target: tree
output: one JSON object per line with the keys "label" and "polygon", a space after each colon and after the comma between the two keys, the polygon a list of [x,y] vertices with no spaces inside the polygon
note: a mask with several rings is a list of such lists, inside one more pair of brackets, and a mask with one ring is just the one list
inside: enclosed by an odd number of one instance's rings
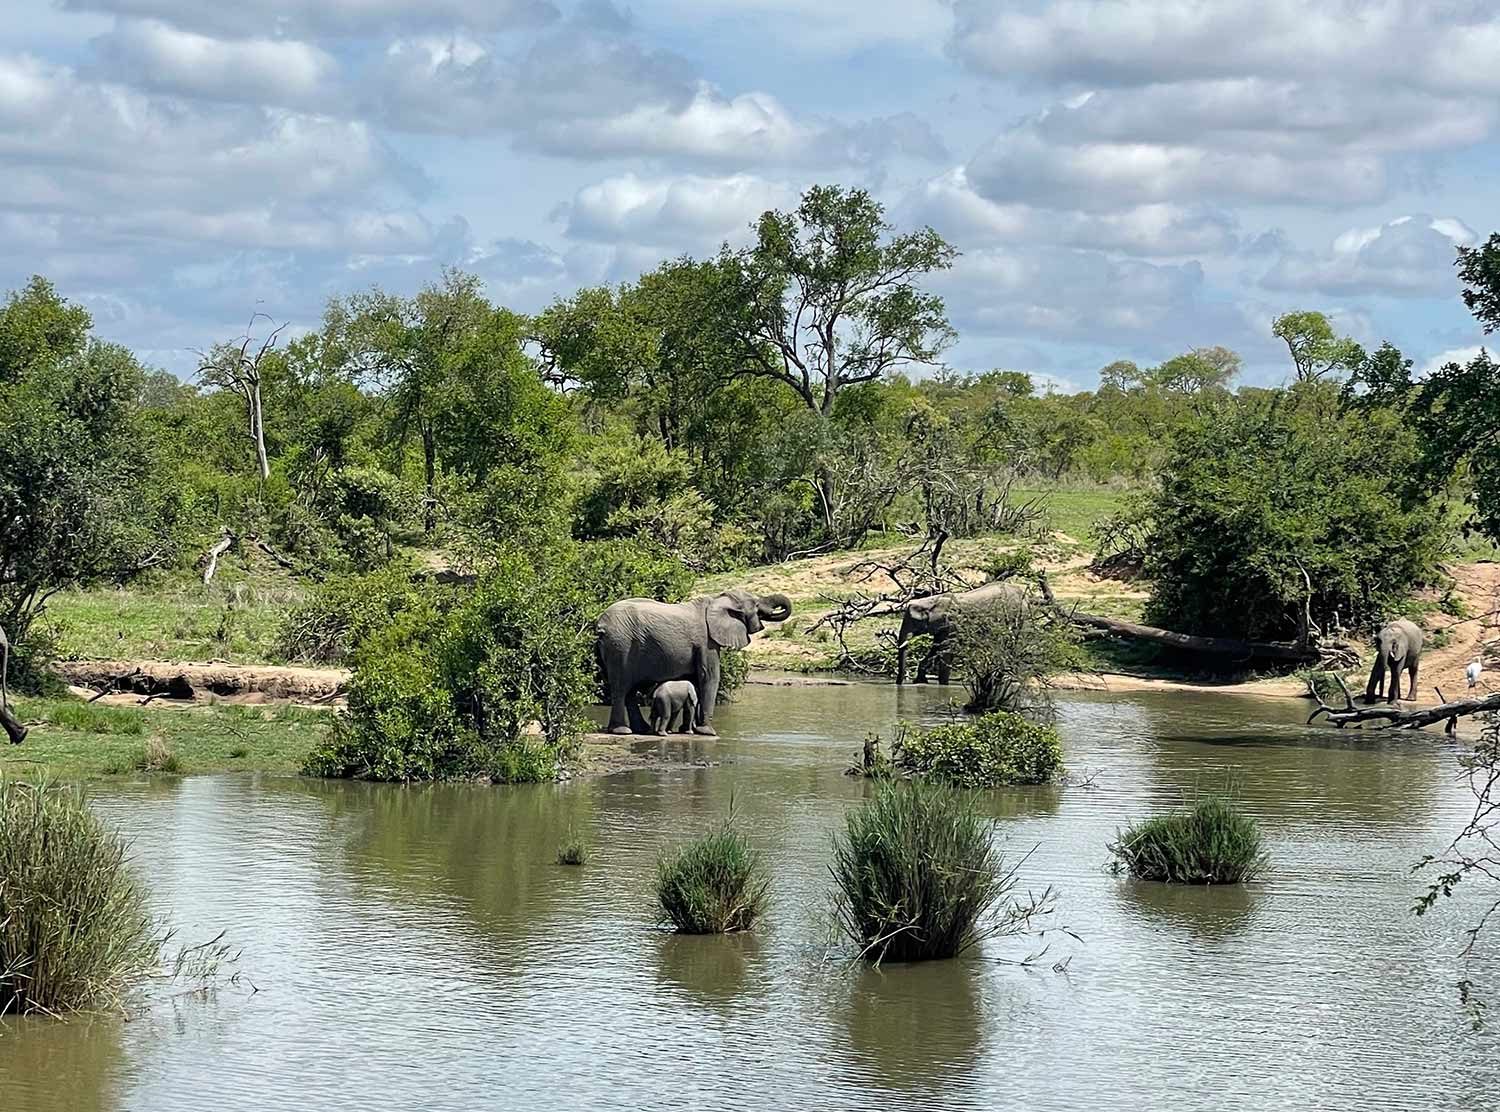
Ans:
{"label": "tree", "polygon": [[1500,328],[1500,233],[1492,233],[1483,245],[1476,247],[1458,246],[1456,263],[1464,289],[1461,295],[1467,307],[1488,333]]}
{"label": "tree", "polygon": [[276,326],[257,344],[253,334],[256,321],[263,317],[269,322],[270,318],[264,314],[255,313],[244,335],[233,343],[217,345],[209,353],[200,353],[199,377],[208,386],[235,391],[244,401],[248,436],[253,446],[259,483],[263,486],[270,476],[270,465],[267,453],[262,389],[265,375],[271,363],[280,358],[274,350],[285,324]]}
{"label": "tree", "polygon": [[1169,360],[1149,373],[1149,381],[1164,389],[1184,394],[1198,394],[1206,391],[1226,389],[1241,370],[1242,360],[1237,353],[1223,346],[1197,348]]}
{"label": "tree", "polygon": [[[734,374],[766,377],[789,387],[807,409],[827,419],[845,388],[878,380],[889,371],[911,364],[932,364],[954,335],[940,297],[918,290],[916,279],[951,266],[957,252],[931,228],[894,235],[881,206],[864,190],[815,185],[804,194],[795,212],[768,211],[758,220],[756,245],[736,254],[725,248],[719,259],[728,280],[721,285],[715,323],[737,342]],[[833,536],[838,507],[831,473],[823,468],[815,478],[826,531]]]}
{"label": "tree", "polygon": [[1271,325],[1273,333],[1287,344],[1296,370],[1298,381],[1313,382],[1328,376],[1351,371],[1364,359],[1363,348],[1349,337],[1337,337],[1327,316],[1318,311],[1294,311],[1276,318]]}
{"label": "tree", "polygon": [[1356,412],[1340,408],[1338,391],[1329,383],[1301,383],[1250,402],[1227,401],[1191,416],[1177,434],[1145,511],[1149,525],[1147,571],[1152,580],[1147,621],[1183,633],[1258,640],[1299,637],[1338,622],[1353,629],[1382,617],[1433,574],[1443,541],[1441,510],[1409,481],[1420,461],[1419,442],[1399,412],[1387,408]]}
{"label": "tree", "polygon": [[24,657],[28,634],[50,595],[70,585],[123,580],[146,566],[167,562],[176,555],[180,508],[171,482],[156,472],[154,449],[140,420],[138,401],[145,379],[143,369],[124,348],[90,339],[88,313],[60,298],[48,283],[36,278],[21,294],[11,294],[0,314],[0,623]]}

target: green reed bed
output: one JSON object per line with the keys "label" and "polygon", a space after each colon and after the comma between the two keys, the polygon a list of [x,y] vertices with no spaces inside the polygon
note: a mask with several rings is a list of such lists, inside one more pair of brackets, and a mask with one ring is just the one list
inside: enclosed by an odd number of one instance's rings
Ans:
{"label": "green reed bed", "polygon": [[750,929],[766,910],[770,882],[763,855],[734,827],[732,817],[719,828],[665,856],[658,862],[657,899],[661,919],[680,933],[695,934],[725,933]]}
{"label": "green reed bed", "polygon": [[1007,899],[1017,877],[995,842],[993,822],[978,810],[973,797],[942,785],[898,781],[881,786],[872,800],[847,812],[845,832],[835,836],[831,871],[836,884],[832,909],[837,926],[859,947],[860,956],[871,961],[916,961],[954,957],[993,934],[1018,933],[1050,900],[1050,892],[1022,907]]}
{"label": "green reed bed", "polygon": [[1120,833],[1109,847],[1116,860],[1115,866],[1138,878],[1184,884],[1228,884],[1251,880],[1265,867],[1266,857],[1258,824],[1225,796],[1207,795],[1185,810],[1139,822]]}
{"label": "green reed bed", "polygon": [[0,777],[0,1013],[41,1013],[57,1015],[80,1009],[118,1007],[129,988],[155,968],[160,950],[144,891],[125,861],[126,845],[91,814],[77,789],[44,781],[30,782]]}

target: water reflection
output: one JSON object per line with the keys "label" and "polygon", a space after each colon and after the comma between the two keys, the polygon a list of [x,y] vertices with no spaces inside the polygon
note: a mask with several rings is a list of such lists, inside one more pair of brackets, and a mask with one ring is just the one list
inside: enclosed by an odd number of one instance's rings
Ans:
{"label": "water reflection", "polygon": [[750,971],[757,968],[763,951],[763,941],[754,933],[741,933],[724,936],[700,936],[682,935],[664,932],[654,942],[657,958],[657,982],[671,994],[683,996],[695,1003],[713,1007],[741,1002],[751,994],[754,986]]}
{"label": "water reflection", "polygon": [[1201,885],[1185,886],[1121,877],[1113,889],[1129,917],[1148,929],[1179,937],[1206,940],[1222,939],[1249,929],[1256,921],[1257,910],[1266,897],[1266,888],[1261,884],[1214,886]]}
{"label": "water reflection", "polygon": [[123,1046],[122,1031],[125,1021],[115,1015],[59,1021],[44,1019],[0,1019],[0,1108],[18,1110],[37,1108],[69,1109],[78,1112],[106,1112],[117,1107],[135,1069]]}
{"label": "water reflection", "polygon": [[908,965],[887,964],[879,968],[853,967],[842,985],[846,992],[840,1010],[857,1081],[887,1089],[938,1091],[968,1079],[983,1054],[990,1026],[983,1012],[980,983],[986,971],[980,962],[962,960]]}

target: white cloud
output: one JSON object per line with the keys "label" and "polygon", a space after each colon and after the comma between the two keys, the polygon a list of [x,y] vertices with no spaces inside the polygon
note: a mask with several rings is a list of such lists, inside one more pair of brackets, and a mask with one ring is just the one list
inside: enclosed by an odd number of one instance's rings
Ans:
{"label": "white cloud", "polygon": [[1486,349],[1481,344],[1448,349],[1431,356],[1415,372],[1415,377],[1424,378],[1451,363],[1466,365]]}
{"label": "white cloud", "polygon": [[965,169],[960,166],[923,184],[901,209],[904,222],[930,224],[956,244],[1048,243],[1151,256],[1225,253],[1236,248],[1234,221],[1223,212],[1200,206],[1183,206],[1170,203],[1147,203],[1104,212],[1086,212],[1018,202],[995,202],[982,197],[970,186]]}
{"label": "white cloud", "polygon": [[964,62],[991,76],[1093,85],[1144,85],[1231,76],[1288,77],[1336,73],[1369,81],[1392,81],[1408,87],[1491,92],[1500,91],[1500,75],[1492,61],[1500,50],[1500,13],[1490,4],[1420,0],[1348,0],[1320,5],[1301,0],[1267,0],[1251,5],[1238,0],[1056,0],[1046,3],[994,3],[989,0],[954,0],[955,25],[950,47]]}
{"label": "white cloud", "polygon": [[1473,244],[1476,234],[1460,220],[1419,215],[1399,217],[1381,226],[1348,229],[1336,237],[1326,252],[1284,251],[1259,282],[1263,287],[1281,290],[1303,290],[1345,295],[1378,294],[1413,296],[1457,295],[1457,286],[1453,271],[1455,244]]}
{"label": "white cloud", "polygon": [[285,105],[309,105],[332,98],[338,66],[332,55],[311,44],[289,39],[256,38],[223,40],[175,28],[155,20],[121,22],[114,30],[96,40],[103,69],[116,81],[124,79],[141,86],[201,98]]}
{"label": "white cloud", "polygon": [[710,249],[720,241],[747,236],[749,225],[767,208],[794,206],[797,194],[792,187],[746,174],[717,178],[690,175],[665,179],[646,179],[627,173],[582,188],[571,202],[559,207],[557,215],[565,221],[565,233],[571,238],[605,243],[628,242],[674,248]]}
{"label": "white cloud", "polygon": [[372,36],[393,31],[456,26],[498,31],[524,29],[556,20],[557,8],[547,0],[304,0],[61,0],[63,8],[163,20],[179,27],[209,34],[260,37],[300,36],[305,34]]}

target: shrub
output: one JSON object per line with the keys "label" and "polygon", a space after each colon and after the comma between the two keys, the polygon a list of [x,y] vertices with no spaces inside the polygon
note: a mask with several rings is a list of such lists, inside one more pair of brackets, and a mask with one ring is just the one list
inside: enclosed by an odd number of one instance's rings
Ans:
{"label": "shrub", "polygon": [[1137,878],[1187,884],[1236,883],[1254,878],[1266,864],[1261,834],[1254,819],[1242,813],[1225,797],[1209,795],[1197,801],[1190,809],[1146,820],[1123,831],[1109,847],[1116,859],[1116,869],[1122,868]]}
{"label": "shrub", "polygon": [[730,702],[735,694],[747,681],[750,669],[749,659],[743,650],[729,648],[722,651],[720,656],[721,666],[720,685],[718,691],[718,703]]}
{"label": "shrub", "polygon": [[1062,752],[1059,738],[1054,727],[1038,724],[1012,712],[995,711],[968,722],[953,722],[926,729],[904,732],[893,746],[894,761],[902,771],[967,788],[1046,783],[1054,779],[1062,770]]}
{"label": "shrub", "polygon": [[860,948],[860,956],[871,961],[913,961],[953,957],[995,933],[1015,933],[1038,907],[1020,909],[1009,903],[997,914],[992,914],[1015,884],[1015,870],[1007,867],[994,839],[993,823],[978,812],[972,799],[945,786],[896,781],[879,787],[873,799],[847,813],[845,833],[835,836],[831,872],[837,886],[833,900],[834,922]]}
{"label": "shrub", "polygon": [[404,781],[484,776],[501,782],[530,782],[555,779],[585,723],[584,708],[595,694],[594,621],[614,593],[594,579],[603,563],[592,562],[587,545],[533,545],[499,550],[488,558],[473,590],[445,610],[423,596],[362,642],[356,653],[347,713],[339,718],[329,738],[309,755],[303,770],[313,775]]}
{"label": "shrub", "polygon": [[369,634],[390,624],[395,615],[434,593],[433,587],[411,580],[412,568],[399,562],[370,574],[333,576],[323,582],[307,601],[287,614],[276,634],[276,652],[290,662],[341,664],[351,660],[358,645]]}
{"label": "shrub", "polygon": [[953,649],[958,671],[971,696],[965,708],[974,712],[1018,710],[1031,706],[1050,708],[1048,679],[1054,672],[1081,666],[1074,635],[1066,624],[1051,622],[1039,606],[1010,600],[998,600],[964,615],[956,624]]}
{"label": "shrub", "polygon": [[144,891],[125,862],[126,845],[97,821],[76,790],[51,784],[0,779],[0,1014],[41,1012],[55,1014],[87,1008],[117,1006],[130,985],[155,967],[158,951]]}
{"label": "shrub", "polygon": [[770,886],[763,857],[734,826],[731,817],[720,828],[660,859],[658,864],[657,897],[661,918],[680,933],[697,934],[723,933],[750,929],[765,910]]}
{"label": "shrub", "polygon": [[588,862],[590,854],[589,847],[582,837],[576,834],[570,834],[567,840],[559,847],[556,858],[558,865],[581,866]]}

